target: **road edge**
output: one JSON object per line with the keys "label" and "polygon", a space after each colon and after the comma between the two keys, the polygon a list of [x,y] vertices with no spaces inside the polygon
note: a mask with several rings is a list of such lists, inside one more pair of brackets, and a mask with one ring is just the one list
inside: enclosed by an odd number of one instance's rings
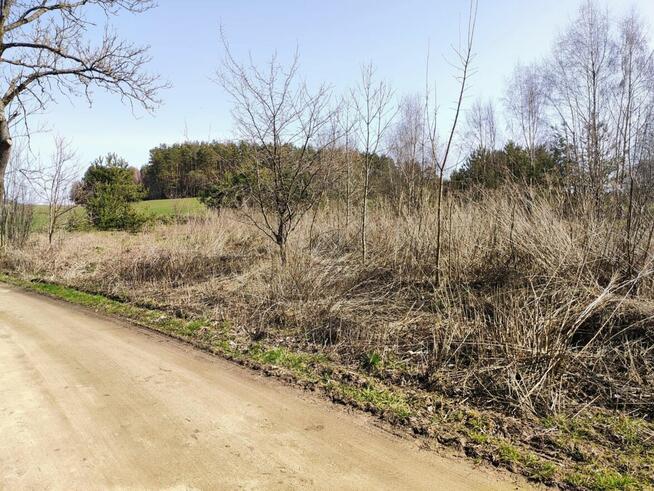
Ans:
{"label": "road edge", "polygon": [[527,484],[524,478],[532,484],[571,487],[565,481],[556,475],[549,463],[530,453],[507,454],[506,449],[515,449],[509,443],[461,439],[454,429],[440,424],[437,431],[424,425],[420,418],[413,417],[413,408],[419,406],[433,412],[433,401],[426,401],[410,391],[404,393],[368,375],[334,363],[322,355],[290,351],[286,348],[267,346],[258,342],[242,349],[236,339],[230,339],[227,326],[205,319],[185,319],[160,310],[140,306],[59,284],[36,279],[31,281],[0,272],[0,282],[53,299],[66,302],[101,315],[116,319],[182,342],[202,351],[279,380],[287,384],[313,392],[332,402],[371,414],[387,425],[396,436],[420,438],[423,447],[430,450],[447,449],[450,454],[486,468],[491,472],[497,472],[499,477],[513,481],[518,486]]}

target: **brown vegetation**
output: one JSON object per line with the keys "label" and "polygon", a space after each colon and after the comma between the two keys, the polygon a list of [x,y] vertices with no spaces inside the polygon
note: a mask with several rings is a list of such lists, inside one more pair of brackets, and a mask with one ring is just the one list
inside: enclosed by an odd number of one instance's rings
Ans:
{"label": "brown vegetation", "polygon": [[304,219],[289,247],[288,265],[280,267],[266,238],[228,213],[214,214],[173,225],[156,226],[140,235],[78,233],[58,243],[50,253],[42,238],[5,258],[5,267],[15,272],[199,316],[230,320],[244,335],[310,351],[322,350],[351,365],[377,356],[390,375],[404,377],[409,383],[512,412],[544,414],[593,404],[648,415],[654,407],[653,319],[652,234],[641,234],[635,271],[627,271],[621,226],[598,218],[590,206],[573,205],[561,196],[534,195],[513,189],[487,193],[478,200],[450,196],[446,200],[440,287],[434,283],[436,214],[431,206],[400,214],[379,203],[370,222],[368,261],[361,263],[355,229],[342,228],[343,211],[326,206],[317,220]]}

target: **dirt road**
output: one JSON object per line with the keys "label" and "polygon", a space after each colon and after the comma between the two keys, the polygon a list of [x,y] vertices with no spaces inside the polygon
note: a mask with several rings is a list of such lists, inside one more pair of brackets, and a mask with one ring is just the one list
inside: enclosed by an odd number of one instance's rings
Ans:
{"label": "dirt road", "polygon": [[91,489],[98,488],[237,489],[471,489],[516,489],[515,484],[497,474],[475,468],[471,464],[419,449],[417,442],[400,439],[374,426],[374,420],[364,415],[351,414],[308,395],[161,336],[60,303],[0,285],[0,489]]}

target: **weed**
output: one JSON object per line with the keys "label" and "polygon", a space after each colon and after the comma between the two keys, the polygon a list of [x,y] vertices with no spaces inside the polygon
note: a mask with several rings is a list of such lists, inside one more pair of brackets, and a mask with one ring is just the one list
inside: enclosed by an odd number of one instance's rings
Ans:
{"label": "weed", "polygon": [[326,360],[324,356],[293,352],[283,347],[278,347],[266,349],[259,345],[255,345],[250,348],[249,353],[253,359],[269,365],[281,367],[288,369],[295,373],[304,377],[311,375],[311,367]]}
{"label": "weed", "polygon": [[382,361],[381,357],[378,353],[374,352],[370,352],[365,354],[363,362],[363,368],[370,371],[377,369],[381,365]]}
{"label": "weed", "polygon": [[470,439],[474,442],[479,444],[483,444],[489,442],[489,437],[485,434],[470,430],[467,434]]}
{"label": "weed", "polygon": [[521,454],[519,450],[511,444],[505,443],[501,443],[498,448],[500,461],[509,464],[519,463],[521,459]]}

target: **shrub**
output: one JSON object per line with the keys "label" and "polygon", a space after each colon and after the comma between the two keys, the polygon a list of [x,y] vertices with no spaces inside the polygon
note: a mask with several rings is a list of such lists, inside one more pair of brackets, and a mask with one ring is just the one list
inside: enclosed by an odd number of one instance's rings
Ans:
{"label": "shrub", "polygon": [[132,208],[131,204],[126,198],[120,188],[120,184],[112,183],[98,183],[95,186],[92,194],[86,199],[85,206],[89,218],[92,224],[99,230],[125,230],[134,231],[138,230],[145,221],[145,217]]}
{"label": "shrub", "polygon": [[4,246],[10,244],[17,247],[22,247],[26,243],[31,231],[33,214],[33,206],[22,204],[15,200],[8,200],[0,204],[0,245]]}
{"label": "shrub", "polygon": [[124,160],[111,154],[104,158],[97,159],[86,172],[82,182],[75,193],[75,197],[78,203],[84,205],[90,222],[96,228],[100,230],[126,230],[133,231],[138,230],[145,221],[145,217],[131,207],[131,203],[141,199],[144,195],[143,187],[138,183],[133,169],[129,168]]}

